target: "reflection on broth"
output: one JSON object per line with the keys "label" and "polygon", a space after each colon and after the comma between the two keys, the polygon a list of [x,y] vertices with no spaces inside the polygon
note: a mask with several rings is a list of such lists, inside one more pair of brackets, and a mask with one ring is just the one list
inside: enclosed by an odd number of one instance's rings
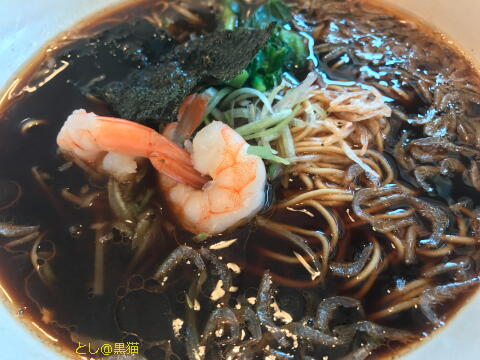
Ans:
{"label": "reflection on broth", "polygon": [[0,289],[27,322],[52,343],[59,343],[69,356],[107,356],[124,345],[128,359],[370,359],[388,356],[430,335],[450,318],[477,288],[479,280],[480,98],[478,75],[466,59],[422,25],[367,2],[342,0],[284,2],[272,0],[257,6],[239,0],[141,3],[97,20],[70,38],[56,42],[40,62],[16,80],[1,99],[0,156],[3,165],[0,174]]}

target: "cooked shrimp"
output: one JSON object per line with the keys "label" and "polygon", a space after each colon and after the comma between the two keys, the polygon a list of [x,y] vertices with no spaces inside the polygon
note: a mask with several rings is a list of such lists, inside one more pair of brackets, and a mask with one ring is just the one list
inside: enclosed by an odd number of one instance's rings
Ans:
{"label": "cooked shrimp", "polygon": [[169,137],[172,141],[180,145],[183,145],[184,141],[190,138],[192,134],[200,124],[207,108],[209,96],[203,94],[193,94],[186,97],[179,109],[177,118],[179,122],[168,124],[170,125],[174,125],[172,129],[173,133]]}
{"label": "cooked shrimp", "polygon": [[[58,134],[57,141],[61,151],[92,166],[96,166],[109,174],[121,179],[136,172],[138,158],[148,158],[160,175],[160,187],[173,212],[181,225],[194,233],[217,234],[254,215],[263,205],[266,180],[266,171],[263,161],[258,157],[247,153],[248,145],[242,137],[228,126],[220,122],[213,122],[198,132],[192,143],[188,142],[191,155],[176,144],[187,140],[201,121],[206,107],[207,99],[199,94],[187,98],[179,111],[178,123],[169,124],[165,130],[165,134],[174,141],[145,126],[126,120],[101,116],[81,110],[76,110],[69,117]],[[211,180],[207,182],[201,174],[210,176]]]}
{"label": "cooked shrimp", "polygon": [[210,176],[212,180],[207,183],[199,190],[187,185],[176,182],[164,176],[160,176],[160,184],[170,208],[182,226],[193,233],[217,234],[254,215],[264,205],[266,177],[265,165],[259,157],[247,153],[248,144],[238,133],[222,122],[214,121],[199,131],[193,139],[192,148],[192,158],[194,168],[204,175]]}
{"label": "cooked shrimp", "polygon": [[150,128],[130,121],[115,118],[99,116],[81,109],[73,112],[68,118],[61,129],[57,137],[57,142],[62,152],[68,154],[74,158],[79,159],[93,166],[100,164],[100,168],[106,172],[120,178],[124,178],[137,171],[137,158],[149,158],[157,170],[175,180],[193,187],[199,188],[205,183],[205,179],[193,168],[190,156],[187,152],[162,135]]}

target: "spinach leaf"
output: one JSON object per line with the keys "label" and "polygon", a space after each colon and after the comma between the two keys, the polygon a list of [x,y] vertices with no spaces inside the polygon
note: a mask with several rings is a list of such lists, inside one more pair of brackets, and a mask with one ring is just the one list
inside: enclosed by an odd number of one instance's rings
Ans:
{"label": "spinach leaf", "polygon": [[[268,0],[256,9],[251,16],[238,23],[247,28],[261,29],[271,25],[272,23],[276,24],[271,37],[264,47],[261,49],[246,69],[248,73],[248,81],[238,81],[233,84],[239,84],[253,87],[262,92],[272,88],[279,83],[284,72],[290,72],[294,73],[305,68],[307,56],[307,51],[302,37],[296,32],[290,29],[288,25],[294,19],[287,5],[281,0]],[[224,26],[231,26],[233,13],[228,9],[233,9],[234,0],[223,0],[223,6],[224,10],[220,23]],[[221,20],[226,17],[231,20]]]}
{"label": "spinach leaf", "polygon": [[293,32],[283,29],[277,24],[272,36],[265,46],[258,53],[249,65],[247,69],[250,76],[251,85],[259,91],[265,91],[272,88],[279,82],[284,71],[290,72],[294,71],[305,66],[307,56],[304,44],[300,36]]}

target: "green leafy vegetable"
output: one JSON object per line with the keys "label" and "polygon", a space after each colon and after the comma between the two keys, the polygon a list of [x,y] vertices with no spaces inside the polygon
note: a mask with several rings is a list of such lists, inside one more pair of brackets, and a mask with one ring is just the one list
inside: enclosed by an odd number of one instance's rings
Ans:
{"label": "green leafy vegetable", "polygon": [[278,152],[268,147],[262,146],[254,146],[250,145],[247,150],[248,155],[249,154],[258,156],[263,159],[266,160],[277,163],[285,165],[290,165],[289,161],[283,158],[276,155],[277,153]]}
{"label": "green leafy vegetable", "polygon": [[295,32],[283,29],[277,24],[272,35],[267,43],[258,53],[249,65],[247,70],[250,75],[251,86],[262,92],[272,88],[280,82],[283,72],[290,72],[305,67],[307,56],[305,46],[301,37]]}
{"label": "green leafy vegetable", "polygon": [[239,7],[237,3],[233,0],[223,0],[219,18],[220,27],[224,29],[231,29],[236,26],[257,29],[262,29],[274,23],[276,24],[271,37],[266,44],[257,54],[241,77],[240,76],[232,83],[226,84],[235,87],[246,86],[250,86],[262,92],[269,90],[279,83],[284,72],[294,72],[299,69],[303,69],[306,64],[307,54],[306,47],[301,36],[294,31],[290,30],[288,25],[293,19],[290,9],[282,0],[268,0],[246,19],[241,22]]}
{"label": "green leafy vegetable", "polygon": [[292,52],[292,57],[294,62],[304,65],[306,60],[307,56],[306,48],[302,38],[299,34],[293,31],[289,31],[284,29],[282,29],[279,34],[280,37],[284,45],[288,45],[288,46]]}
{"label": "green leafy vegetable", "polygon": [[228,85],[232,87],[239,88],[243,86],[246,82],[248,80],[249,74],[247,70],[243,70],[243,71],[231,80],[226,83]]}
{"label": "green leafy vegetable", "polygon": [[[284,72],[291,72],[303,68],[306,64],[307,54],[306,47],[301,36],[294,31],[287,29],[286,25],[292,21],[292,15],[287,5],[280,0],[268,0],[265,4],[261,5],[250,17],[243,22],[243,26],[248,28],[261,29],[266,27],[273,23],[276,24],[271,37],[264,47],[261,49],[246,69],[248,73],[248,85],[260,91],[264,92],[272,88],[279,83]],[[224,8],[229,10],[234,2],[231,0],[224,0]],[[221,21],[224,27],[230,22]],[[222,15],[222,20],[226,15]]]}

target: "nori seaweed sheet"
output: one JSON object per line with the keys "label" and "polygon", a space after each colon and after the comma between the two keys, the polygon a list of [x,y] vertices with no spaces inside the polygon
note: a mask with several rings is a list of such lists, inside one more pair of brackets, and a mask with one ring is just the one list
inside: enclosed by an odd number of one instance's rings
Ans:
{"label": "nori seaweed sheet", "polygon": [[163,60],[157,64],[146,66],[142,69],[132,70],[124,80],[111,82],[106,85],[96,89],[95,93],[107,102],[120,117],[139,122],[155,127],[166,121],[174,121],[179,106],[184,98],[200,86],[220,84],[233,78],[243,70],[269,38],[274,27],[270,26],[261,30],[246,29],[226,30],[217,31],[177,46],[163,56]]}
{"label": "nori seaweed sheet", "polygon": [[168,32],[153,25],[147,21],[142,19],[137,19],[129,22],[119,24],[105,30],[91,37],[79,40],[73,44],[74,48],[67,46],[59,55],[59,60],[74,61],[78,61],[83,60],[88,61],[98,68],[102,68],[102,64],[98,63],[98,59],[106,58],[110,58],[119,64],[139,69],[149,65],[157,65],[164,59],[164,55],[171,52],[179,44]]}
{"label": "nori seaweed sheet", "polygon": [[143,19],[137,19],[129,22],[120,24],[99,34],[90,40],[90,45],[97,45],[90,48],[100,47],[107,48],[112,56],[125,60],[128,60],[139,68],[144,66],[157,64],[164,54],[170,52],[178,43],[172,38],[168,32],[153,25],[149,22]]}

